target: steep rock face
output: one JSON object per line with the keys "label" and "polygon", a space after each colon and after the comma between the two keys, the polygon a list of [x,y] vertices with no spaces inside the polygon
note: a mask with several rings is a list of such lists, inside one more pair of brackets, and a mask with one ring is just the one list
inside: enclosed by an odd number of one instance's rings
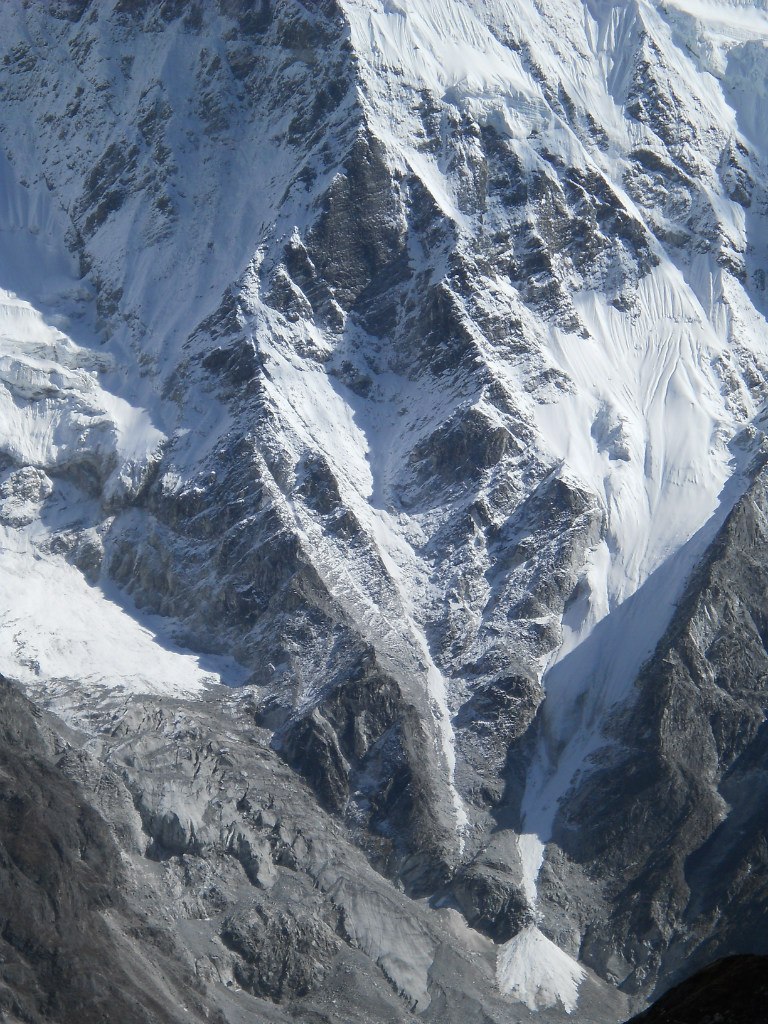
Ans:
{"label": "steep rock face", "polygon": [[[0,978],[0,1008],[4,1021],[36,1023],[49,1020],[98,1021],[115,1018],[137,1024],[154,1021],[203,1020],[202,992],[184,952],[174,944],[157,919],[151,921],[135,906],[120,846],[68,764],[65,742],[42,720],[41,713],[2,678],[0,682],[1,731],[0,758],[0,945],[3,951]],[[120,789],[102,773],[104,803],[112,796],[119,808]]]}
{"label": "steep rock face", "polygon": [[[390,884],[459,907],[469,923],[499,946],[495,985],[506,998],[557,1014],[584,1001],[580,960],[642,999],[689,953],[685,929],[709,936],[704,903],[683,912],[661,879],[653,927],[633,914],[616,879],[637,876],[640,894],[655,893],[653,845],[609,842],[637,812],[625,789],[608,805],[588,802],[618,736],[658,800],[667,757],[633,739],[634,679],[668,627],[686,580],[751,479],[765,393],[766,158],[759,88],[768,24],[760,4],[628,3],[380,0],[149,5],[119,2],[8,6],[2,18],[2,251],[13,254],[2,274],[0,519],[7,579],[23,581],[25,598],[4,604],[2,667],[84,729],[101,735],[115,689],[135,694],[119,729],[144,735],[142,701],[198,700],[212,681],[247,686],[254,714],[236,717],[233,734],[259,729]],[[314,968],[335,952],[340,923],[320,910],[316,925],[289,899],[280,918],[268,903],[228,910],[227,947],[241,962],[231,981],[255,998],[302,999],[323,982]],[[214,846],[184,822],[185,774],[173,775],[175,728],[167,755],[150,763],[138,799],[153,857],[208,859]],[[689,712],[698,723],[677,752],[681,774],[698,779],[699,732],[722,711],[696,693]],[[671,787],[701,820],[717,819],[716,779]],[[416,987],[395,983],[417,1007],[442,1005],[428,967]],[[418,925],[406,958],[439,965],[445,955]],[[689,816],[670,798],[666,839],[686,851]],[[671,952],[660,965],[641,937],[659,933]],[[296,941],[290,951],[264,951],[280,928]],[[212,689],[224,707],[240,697]]]}
{"label": "steep rock face", "polygon": [[639,1024],[663,1024],[708,1024],[718,1022],[729,1024],[749,1020],[759,1020],[764,1011],[766,992],[766,958],[755,956],[734,956],[722,960],[701,971],[674,988],[644,1013],[632,1019]]}
{"label": "steep rock face", "polygon": [[678,976],[710,961],[715,950],[762,953],[766,951],[763,923],[766,903],[764,798],[765,792],[766,569],[764,562],[768,507],[764,467],[729,517],[692,579],[668,630],[637,681],[637,694],[609,727],[615,747],[604,752],[591,777],[576,790],[561,813],[556,833],[558,843],[602,888],[609,919],[587,926],[584,959],[595,964],[620,952],[629,990]]}
{"label": "steep rock face", "polygon": [[[369,866],[342,824],[319,809],[312,793],[271,749],[269,732],[255,726],[253,699],[247,694],[225,704],[214,689],[201,699],[111,698],[91,710],[91,734],[73,731],[3,681],[0,689],[3,717],[1,849],[3,948],[0,996],[4,1019],[29,1022],[122,1019],[129,1021],[342,1021],[346,1024],[442,1020],[458,1005],[467,1020],[508,1022],[509,1006],[491,984],[496,948],[449,908],[433,909],[397,890]],[[617,1020],[626,1006],[592,976],[584,989],[584,1020],[601,1021],[606,1001]],[[515,1020],[530,1021],[533,1013],[522,1008]]]}

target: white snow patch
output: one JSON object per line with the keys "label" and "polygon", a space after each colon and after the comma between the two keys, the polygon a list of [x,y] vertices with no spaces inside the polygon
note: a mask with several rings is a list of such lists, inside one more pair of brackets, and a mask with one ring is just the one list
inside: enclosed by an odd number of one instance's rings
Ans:
{"label": "white snow patch", "polygon": [[[625,698],[634,678],[668,623],[688,575],[744,486],[727,443],[739,428],[735,416],[728,411],[716,367],[725,347],[678,271],[664,263],[641,282],[636,314],[625,317],[595,294],[585,294],[577,305],[591,335],[585,340],[553,332],[551,351],[557,363],[576,384],[576,390],[552,404],[538,407],[534,412],[545,444],[567,469],[568,475],[600,496],[606,515],[606,534],[585,565],[581,598],[565,612],[562,643],[544,677],[546,697],[542,743],[529,780],[524,805],[526,831],[546,843],[559,802],[592,752],[603,743],[601,725],[610,709]],[[528,887],[535,885],[536,857],[526,856]]]}
{"label": "white snow patch", "polygon": [[641,282],[635,314],[624,316],[593,292],[577,298],[577,307],[591,334],[587,340],[552,332],[550,350],[556,362],[576,385],[574,392],[533,411],[545,444],[574,481],[600,496],[606,516],[606,536],[591,553],[584,569],[581,594],[564,615],[562,644],[546,669],[541,742],[531,767],[522,809],[525,834],[520,841],[526,892],[535,894],[536,880],[559,803],[595,751],[605,743],[601,727],[612,708],[625,699],[636,676],[670,620],[686,579],[745,485],[727,442],[738,431],[738,420],[728,407],[716,368],[726,348],[697,299],[674,266],[664,263]]}
{"label": "white snow patch", "polygon": [[517,844],[522,864],[522,887],[531,908],[535,908],[538,900],[537,887],[538,876],[544,857],[545,847],[538,835],[532,832],[519,835]]}
{"label": "white snow patch", "polygon": [[[138,374],[135,365],[123,363],[99,345],[91,324],[93,299],[63,241],[69,224],[42,181],[21,185],[11,164],[0,153],[0,449],[20,467],[5,480],[0,531],[0,671],[23,684],[35,698],[47,701],[64,697],[110,691],[178,695],[196,692],[209,683],[235,680],[236,668],[215,659],[201,659],[176,647],[143,616],[88,583],[78,568],[50,550],[53,534],[99,519],[86,494],[67,482],[52,486],[49,477],[67,479],[67,470],[82,464],[105,473],[113,469],[106,492],[138,483],[165,437],[148,411],[122,395]],[[23,485],[34,477],[41,482],[39,496],[25,496]],[[114,394],[103,385],[106,376],[115,387]]]}
{"label": "white snow patch", "polygon": [[374,0],[345,0],[344,5],[351,24],[355,48],[380,66],[395,68],[439,96],[455,88],[465,96],[473,94],[483,96],[497,92],[505,92],[513,103],[528,105],[541,103],[541,92],[523,67],[519,57],[496,39],[470,5],[457,0],[444,0],[439,5],[426,0],[407,0],[396,4]]}
{"label": "white snow patch", "polygon": [[222,682],[220,675],[205,670],[194,655],[171,649],[151,629],[106,596],[100,588],[89,586],[80,572],[59,556],[42,554],[27,532],[0,527],[0,673],[19,680],[34,698],[49,700],[58,690],[90,692],[106,690],[179,696],[196,692],[207,684]]}
{"label": "white snow patch", "polygon": [[527,134],[526,118],[544,119],[546,110],[540,88],[525,69],[517,53],[501,44],[471,5],[458,0],[445,0],[438,4],[425,0],[345,0],[343,5],[350,23],[353,46],[366,68],[368,115],[375,124],[378,137],[385,141],[391,153],[421,179],[446,217],[465,227],[469,226],[440,155],[427,154],[413,136],[412,130],[399,122],[404,112],[391,93],[391,71],[410,90],[425,90],[453,105],[473,108],[480,123],[493,119],[512,135]]}
{"label": "white snow patch", "polygon": [[123,460],[146,462],[158,448],[166,439],[166,435],[155,426],[147,410],[133,405],[119,396],[102,391],[100,395],[100,399],[115,426],[117,441],[117,449]]}
{"label": "white snow patch", "polygon": [[468,828],[469,820],[464,803],[455,785],[456,756],[455,751],[455,735],[452,725],[447,699],[448,690],[445,678],[433,661],[423,634],[420,630],[414,629],[417,641],[422,647],[423,654],[427,664],[427,686],[432,702],[434,716],[440,739],[441,749],[447,765],[449,786],[455,814],[461,851],[464,846],[463,832]]}
{"label": "white snow patch", "polygon": [[455,784],[456,757],[454,732],[448,698],[449,692],[448,682],[434,661],[423,628],[418,624],[414,598],[414,578],[419,569],[416,556],[405,538],[396,518],[383,509],[376,509],[367,502],[357,509],[376,541],[380,555],[390,577],[397,586],[408,623],[426,671],[427,687],[441,750],[448,770],[448,782],[459,834],[460,850],[464,848],[464,832],[470,826],[466,808]]}
{"label": "white snow patch", "polygon": [[510,995],[534,1011],[553,1007],[560,1003],[568,1014],[572,1013],[577,1006],[579,986],[586,976],[585,969],[553,943],[534,925],[529,925],[500,948],[497,955],[496,971],[497,983],[502,994]]}
{"label": "white snow patch", "polygon": [[709,28],[722,31],[727,30],[743,37],[768,36],[768,11],[764,0],[711,0],[663,0],[662,7],[676,8],[703,23]]}

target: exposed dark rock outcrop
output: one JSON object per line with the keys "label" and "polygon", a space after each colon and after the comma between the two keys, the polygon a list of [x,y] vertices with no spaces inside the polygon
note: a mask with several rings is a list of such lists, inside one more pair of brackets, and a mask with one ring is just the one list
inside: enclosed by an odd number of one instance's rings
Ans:
{"label": "exposed dark rock outcrop", "polygon": [[628,990],[644,987],[652,979],[678,978],[683,970],[708,963],[716,952],[768,954],[764,920],[768,899],[765,799],[768,794],[766,711],[768,704],[767,606],[768,582],[768,474],[762,468],[746,495],[739,501],[693,576],[671,625],[637,681],[635,699],[612,721],[611,736],[622,745],[597,760],[592,773],[571,795],[555,835],[559,846],[595,880],[610,910],[606,921],[588,928],[582,955],[599,969],[612,948],[622,952]]}
{"label": "exposed dark rock outcrop", "polygon": [[0,1014],[5,1021],[32,1024],[54,1021],[100,1024],[108,1019],[134,1024],[204,1020],[202,991],[190,962],[160,920],[148,918],[131,905],[126,863],[108,823],[94,806],[86,789],[73,778],[64,741],[54,732],[40,711],[5,680],[0,678]]}
{"label": "exposed dark rock outcrop", "polygon": [[631,1024],[755,1024],[764,1019],[768,997],[768,956],[735,956],[723,959],[700,971],[668,992],[643,1013],[633,1018]]}

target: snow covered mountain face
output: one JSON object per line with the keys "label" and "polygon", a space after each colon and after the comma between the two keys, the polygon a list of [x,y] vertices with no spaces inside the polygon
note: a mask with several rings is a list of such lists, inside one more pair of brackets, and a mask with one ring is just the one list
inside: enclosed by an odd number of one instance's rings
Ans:
{"label": "snow covered mountain face", "polygon": [[141,906],[200,989],[180,1018],[340,1020],[615,1021],[697,966],[729,952],[768,952],[761,916],[768,896],[765,822],[768,475],[763,425],[768,376],[768,10],[764,3],[693,0],[283,0],[149,3],[144,0],[32,0],[0,6],[0,384],[1,672],[64,719],[61,764],[110,826]]}

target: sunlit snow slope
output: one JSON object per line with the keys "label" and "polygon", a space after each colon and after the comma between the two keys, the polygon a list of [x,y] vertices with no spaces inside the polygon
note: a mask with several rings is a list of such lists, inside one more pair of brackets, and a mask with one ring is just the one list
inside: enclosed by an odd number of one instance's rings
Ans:
{"label": "sunlit snow slope", "polygon": [[220,677],[202,669],[195,656],[174,652],[131,612],[93,585],[65,556],[72,555],[89,577],[89,536],[74,536],[89,516],[89,505],[137,485],[165,437],[153,424],[150,415],[108,387],[117,383],[114,357],[103,352],[95,340],[88,317],[92,294],[76,272],[76,264],[62,243],[66,225],[43,190],[21,188],[4,159],[0,179],[3,217],[0,235],[0,339],[0,413],[3,472],[0,493],[2,553],[0,670],[8,677],[22,679],[35,693],[42,684],[47,691],[110,689],[145,692],[189,692]]}

